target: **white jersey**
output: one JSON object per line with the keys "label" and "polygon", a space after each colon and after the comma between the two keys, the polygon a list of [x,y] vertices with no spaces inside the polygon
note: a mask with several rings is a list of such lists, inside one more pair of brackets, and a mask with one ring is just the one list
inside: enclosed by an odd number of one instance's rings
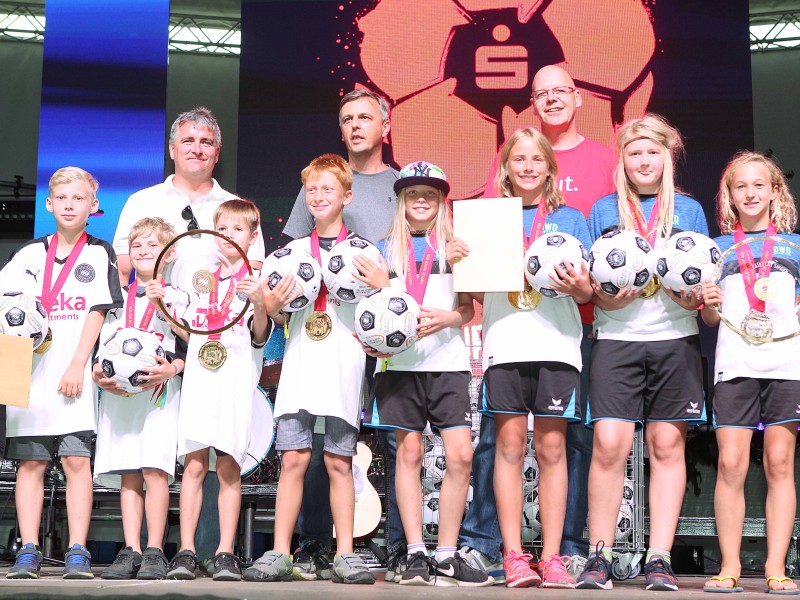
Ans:
{"label": "white jersey", "polygon": [[[183,456],[190,452],[212,447],[229,454],[241,466],[246,455],[252,410],[253,396],[261,371],[263,360],[263,347],[253,348],[250,328],[253,312],[252,304],[243,317],[231,328],[223,332],[219,341],[226,347],[227,360],[216,372],[203,367],[198,358],[200,347],[209,340],[207,335],[190,334],[180,402],[178,432],[178,455]],[[195,329],[205,329],[210,295],[194,293],[184,318]],[[239,314],[246,300],[244,294],[236,293],[229,307],[229,316]],[[218,302],[222,302],[231,282],[231,278],[222,278],[219,283]]]}
{"label": "white jersey", "polygon": [[[69,398],[58,392],[59,383],[72,360],[89,312],[121,307],[123,303],[114,252],[108,243],[90,235],[49,312],[49,324],[53,338],[51,348],[43,354],[33,353],[31,390],[29,408],[7,407],[7,437],[58,435],[83,431],[94,431],[96,426],[96,387],[91,377],[91,360],[88,356],[83,371],[82,392],[78,398]],[[20,291],[41,299],[47,248],[49,248],[50,236],[32,240],[17,251],[0,273],[0,292]],[[57,259],[54,264],[51,285],[55,283],[66,260]]]}
{"label": "white jersey", "polygon": [[[715,357],[715,383],[742,377],[779,380],[800,380],[800,336],[775,343],[751,344],[721,321],[719,328]],[[773,337],[788,336],[798,330],[797,306],[798,284],[800,280],[800,252],[790,246],[776,242],[774,248],[773,263],[769,276],[769,295],[765,303],[764,310],[773,325]],[[727,258],[718,284],[723,292],[722,310],[727,319],[739,328],[749,311],[750,307],[736,253],[732,252]],[[760,265],[764,242],[756,241],[749,244],[757,270]],[[732,235],[724,235],[715,239],[723,253],[735,243]],[[780,233],[780,237],[800,246],[800,235]],[[746,233],[747,237],[762,236],[765,232]]]}
{"label": "white jersey", "polygon": [[[358,429],[360,420],[362,384],[364,380],[366,357],[360,343],[353,335],[356,304],[348,304],[329,294],[326,311],[332,322],[332,331],[324,340],[314,341],[305,333],[305,322],[315,311],[312,303],[302,310],[291,314],[288,325],[289,331],[275,405],[275,418],[304,410],[313,415],[338,417]],[[286,244],[290,248],[300,248],[310,253],[310,237],[304,237]],[[328,250],[320,248],[322,263],[327,262]],[[348,239],[355,237],[351,234]]]}
{"label": "white jersey", "polygon": [[[95,482],[102,486],[116,488],[121,487],[121,471],[136,471],[146,468],[160,469],[168,474],[171,483],[174,479],[181,377],[170,378],[160,395],[151,389],[127,398],[102,391],[100,398],[94,469]],[[186,348],[183,344],[180,353],[176,356],[176,338],[167,322],[157,309],[147,329],[157,335],[168,358],[185,359]],[[118,330],[126,326],[125,307],[108,311],[99,339],[101,344]],[[139,327],[143,316],[150,303],[144,293],[144,287],[137,290],[134,326]],[[167,286],[165,302],[175,308],[174,314],[179,317],[185,309],[185,300],[171,288]]]}

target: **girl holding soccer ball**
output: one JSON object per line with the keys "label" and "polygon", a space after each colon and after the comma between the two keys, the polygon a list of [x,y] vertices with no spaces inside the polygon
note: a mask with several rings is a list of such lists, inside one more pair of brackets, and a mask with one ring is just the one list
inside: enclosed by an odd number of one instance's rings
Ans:
{"label": "girl holding soccer ball", "polygon": [[[717,203],[721,236],[715,240],[723,252],[735,244],[745,242],[734,251],[727,252],[718,283],[710,282],[703,286],[704,307],[701,314],[707,325],[717,326],[721,319],[719,306],[727,320],[748,335],[748,339],[727,326],[720,326],[716,350],[714,399],[713,406],[715,431],[719,449],[718,473],[714,497],[716,522],[722,558],[719,575],[706,581],[706,591],[742,591],[737,582],[741,572],[740,554],[745,507],[744,485],[749,465],[751,439],[760,422],[764,424],[763,459],[766,478],[767,556],[764,570],[769,593],[798,594],[798,585],[785,575],[786,550],[789,545],[796,511],[794,471],[794,456],[799,418],[797,401],[800,396],[800,376],[797,366],[800,355],[800,338],[790,336],[798,331],[796,288],[800,262],[800,236],[794,233],[798,212],[782,171],[772,160],[756,152],[741,152],[734,157],[723,172]],[[759,337],[789,337],[771,344]],[[782,239],[795,245],[781,244]]]}
{"label": "girl holding soccer ball", "polygon": [[[589,393],[589,424],[594,428],[593,453],[589,476],[590,557],[576,585],[580,588],[611,589],[611,552],[623,491],[626,464],[636,429],[646,424],[645,435],[650,461],[649,505],[650,509],[650,546],[644,563],[647,590],[678,590],[670,562],[670,554],[682,502],[686,476],[684,449],[689,422],[705,423],[700,347],[696,314],[701,298],[682,289],[679,296],[664,288],[655,279],[644,289],[623,288],[613,297],[594,284],[595,317]],[[618,163],[615,173],[616,192],[596,201],[589,216],[589,229],[593,240],[614,229],[630,230],[647,239],[654,250],[678,230],[693,231],[707,235],[707,226],[701,204],[676,190],[673,163],[683,148],[680,133],[659,116],[651,114],[622,124],[615,139]]]}
{"label": "girl holding soccer ball", "polygon": [[[577,305],[591,299],[592,290],[586,265],[565,263],[555,268],[552,288],[570,297],[550,298],[529,287],[521,293],[485,293],[479,298],[483,303],[483,361],[485,390],[482,423],[493,416],[496,428],[496,446],[494,466],[494,487],[500,531],[503,540],[505,577],[508,588],[533,586],[572,588],[575,584],[559,554],[567,497],[566,431],[568,422],[581,420],[579,383],[582,364],[580,348],[582,327]],[[559,233],[574,236],[588,249],[589,235],[585,219],[579,210],[566,206],[557,185],[557,166],[554,153],[546,138],[532,127],[516,131],[502,147],[496,185],[502,197],[522,197],[525,249],[540,235]],[[543,546],[539,573],[530,568],[531,555],[522,552],[521,539],[522,494],[508,492],[522,487],[521,475],[527,442],[528,413],[534,414],[533,443],[540,470],[539,501]],[[463,241],[456,240],[449,249],[455,259],[468,253]]]}
{"label": "girl holding soccer ball", "polygon": [[[395,486],[399,511],[408,544],[407,567],[398,582],[402,585],[435,585],[484,586],[493,584],[493,579],[473,568],[456,551],[459,529],[468,491],[472,458],[470,401],[469,397],[470,363],[461,328],[472,319],[474,310],[471,296],[454,292],[452,270],[446,259],[445,245],[452,237],[451,207],[446,197],[450,187],[443,172],[437,166],[424,162],[416,162],[404,167],[394,185],[398,200],[392,227],[386,240],[378,244],[389,268],[389,284],[410,293],[421,307],[418,341],[408,349],[379,361],[375,376],[375,399],[367,407],[364,424],[374,427],[395,429],[397,443]],[[429,557],[423,540],[422,521],[422,489],[420,474],[424,452],[422,434],[427,422],[441,436],[448,461],[439,498],[438,544],[434,561]],[[366,282],[375,287],[383,287],[387,282],[378,277]],[[385,357],[369,349],[365,346],[370,355]]]}

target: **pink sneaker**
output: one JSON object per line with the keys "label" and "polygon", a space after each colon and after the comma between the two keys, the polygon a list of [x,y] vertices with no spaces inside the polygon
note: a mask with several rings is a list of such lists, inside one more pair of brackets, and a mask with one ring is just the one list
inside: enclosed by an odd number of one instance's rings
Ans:
{"label": "pink sneaker", "polygon": [[570,576],[566,568],[570,561],[569,557],[561,557],[554,554],[549,558],[539,562],[539,568],[541,576],[543,582],[541,587],[546,588],[574,588],[575,582],[572,576]]}
{"label": "pink sneaker", "polygon": [[504,569],[506,582],[506,586],[510,588],[519,587],[539,586],[542,580],[539,576],[530,566],[530,560],[533,558],[531,554],[522,553],[518,553],[512,550],[508,552],[504,560]]}

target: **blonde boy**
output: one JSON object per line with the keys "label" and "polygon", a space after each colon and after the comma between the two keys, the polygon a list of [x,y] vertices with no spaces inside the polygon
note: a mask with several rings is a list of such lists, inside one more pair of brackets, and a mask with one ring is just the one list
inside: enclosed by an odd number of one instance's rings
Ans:
{"label": "blonde boy", "polygon": [[18,290],[40,298],[48,314],[53,344],[44,354],[34,354],[29,408],[7,407],[8,458],[19,460],[15,496],[22,545],[6,577],[23,579],[38,578],[42,559],[38,544],[44,494],[44,476],[48,463],[56,452],[60,456],[67,482],[66,488],[69,549],[65,556],[64,579],[92,578],[91,557],[85,547],[92,507],[91,439],[95,426],[95,408],[96,388],[92,380],[90,358],[107,310],[122,306],[115,255],[109,244],[86,233],[87,219],[98,209],[97,182],[90,173],[75,167],[65,167],[55,172],[50,180],[46,207],[55,217],[57,233],[32,240],[18,250],[0,273],[0,291]]}

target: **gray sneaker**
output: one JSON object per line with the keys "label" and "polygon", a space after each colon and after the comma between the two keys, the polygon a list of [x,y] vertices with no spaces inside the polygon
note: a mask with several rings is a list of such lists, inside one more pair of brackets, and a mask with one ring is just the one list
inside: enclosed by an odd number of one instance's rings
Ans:
{"label": "gray sneaker", "polygon": [[346,553],[336,556],[333,564],[332,575],[332,581],[336,583],[361,584],[375,584],[375,577],[369,570],[361,557],[354,553]]}
{"label": "gray sneaker", "polygon": [[402,577],[402,573],[407,569],[407,548],[404,546],[391,553],[387,559],[387,570],[385,574],[385,581],[391,583],[399,583]]}
{"label": "gray sneaker", "polygon": [[285,581],[290,581],[292,577],[293,566],[291,557],[286,554],[273,550],[266,553],[243,572],[243,578],[247,581],[260,581],[264,582]]}
{"label": "gray sneaker", "polygon": [[581,555],[571,555],[569,564],[565,565],[568,573],[577,581],[578,577],[583,571],[589,558]]}
{"label": "gray sneaker", "polygon": [[142,564],[135,579],[142,580],[162,580],[166,578],[168,569],[168,562],[161,548],[149,547],[142,552]]}
{"label": "gray sneaker", "polygon": [[331,579],[331,567],[328,553],[322,549],[316,544],[310,544],[306,547],[301,549],[293,555],[293,579],[298,580],[310,581],[317,580],[327,580]]}
{"label": "gray sneaker", "polygon": [[504,585],[506,581],[504,568],[502,562],[494,562],[486,555],[476,549],[464,546],[459,549],[458,553],[465,562],[474,569],[481,571],[494,580],[495,585],[501,584]]}

